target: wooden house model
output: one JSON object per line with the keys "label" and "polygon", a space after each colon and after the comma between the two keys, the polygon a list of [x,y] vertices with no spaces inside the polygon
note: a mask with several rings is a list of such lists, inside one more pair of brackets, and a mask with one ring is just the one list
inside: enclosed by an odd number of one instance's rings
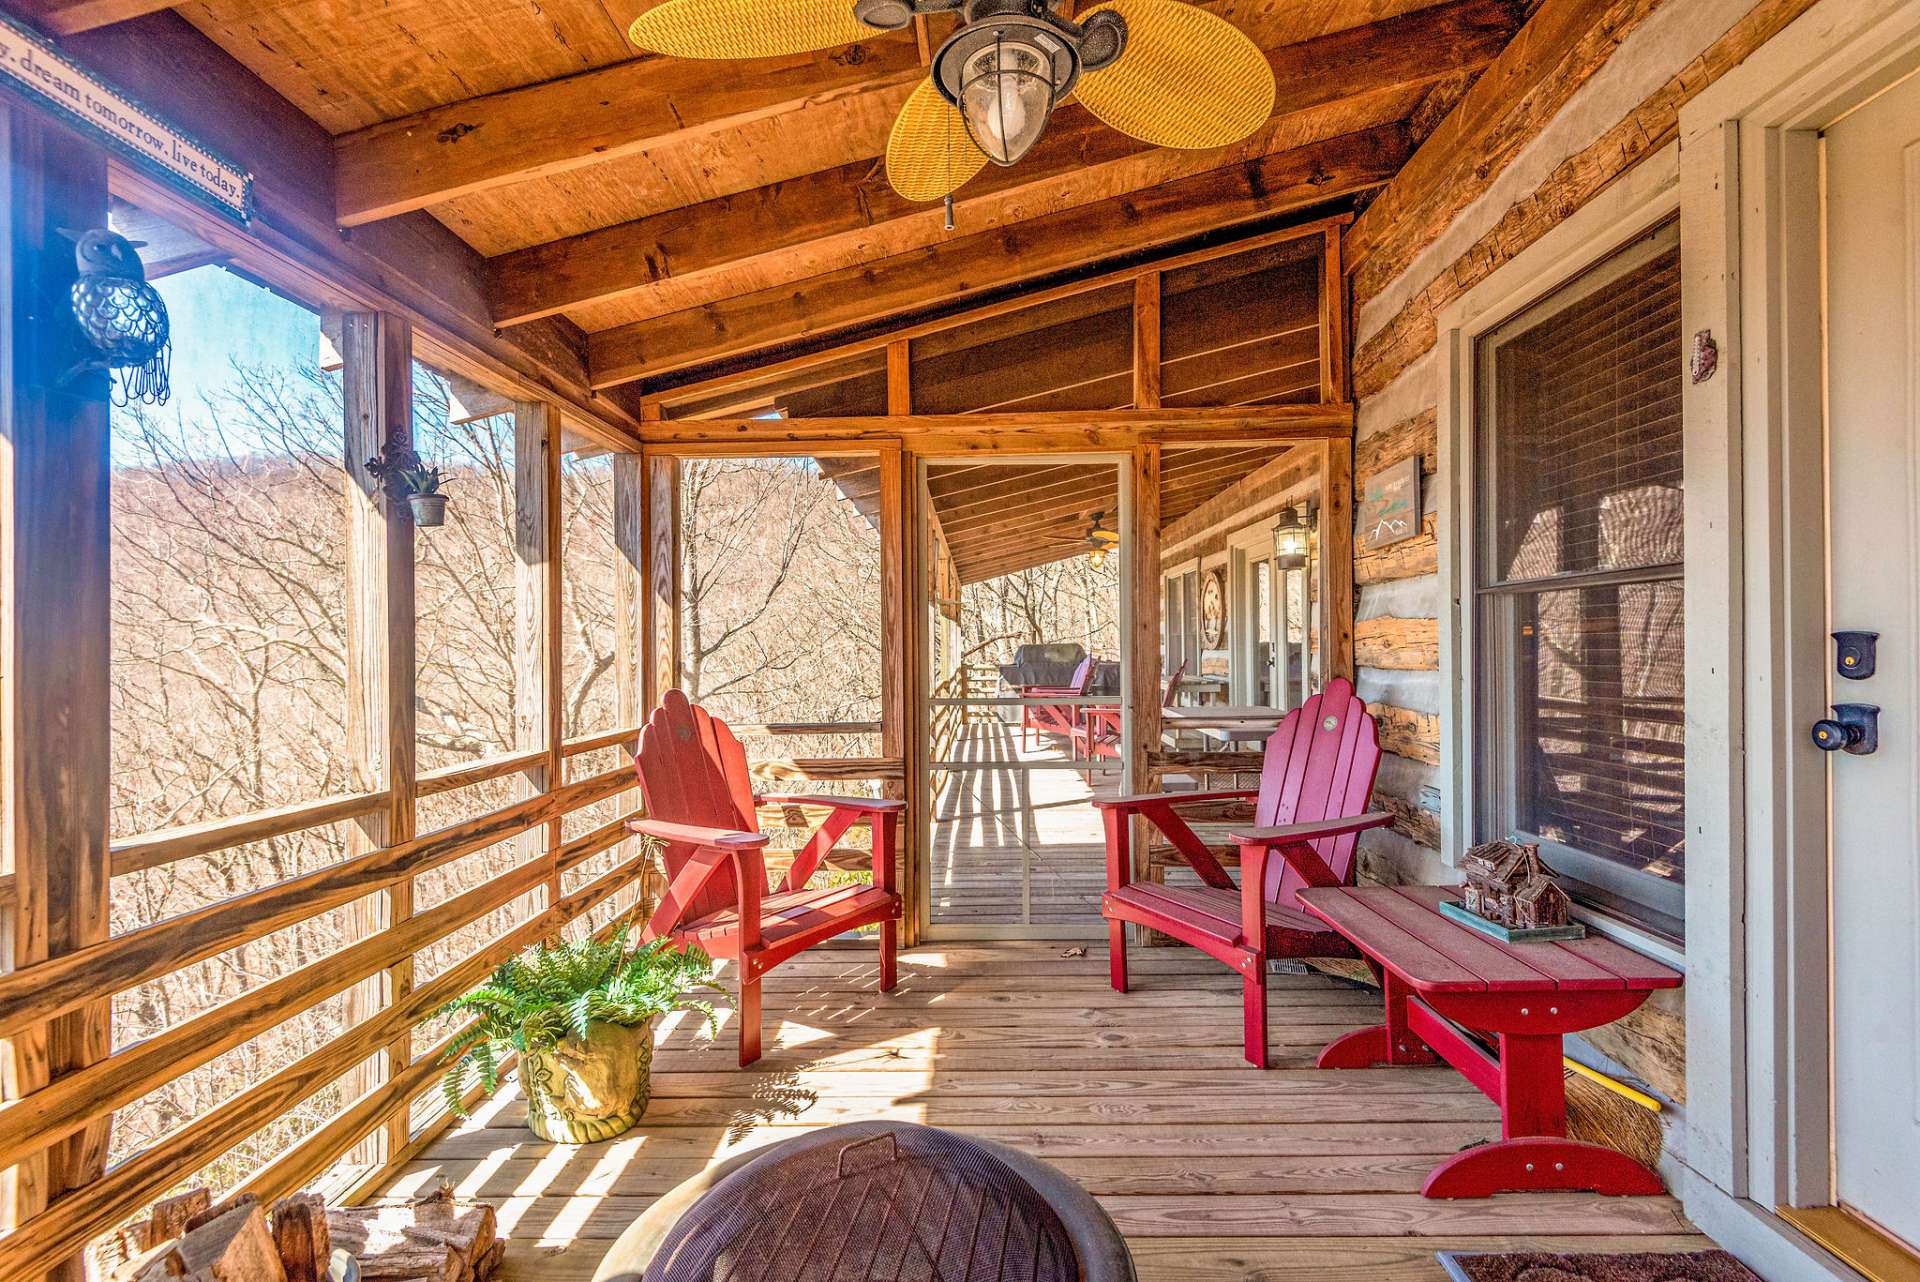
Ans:
{"label": "wooden house model", "polygon": [[1537,844],[1497,841],[1472,847],[1461,860],[1464,877],[1462,904],[1469,910],[1508,928],[1525,929],[1567,925],[1571,901],[1566,891],[1553,880],[1551,870],[1541,861]]}

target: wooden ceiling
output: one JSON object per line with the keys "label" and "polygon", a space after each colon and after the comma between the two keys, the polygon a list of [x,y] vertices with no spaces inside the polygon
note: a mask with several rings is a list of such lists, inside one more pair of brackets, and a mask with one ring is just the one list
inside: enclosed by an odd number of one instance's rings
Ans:
{"label": "wooden ceiling", "polygon": [[[926,49],[911,30],[824,52],[736,65],[638,55],[622,34],[645,0],[188,0],[177,12],[333,137],[336,221],[351,229],[424,210],[484,258],[485,306],[503,329],[561,316],[583,337],[591,383],[607,388],[791,345],[1102,261],[1368,192],[1387,181],[1408,158],[1416,122],[1445,108],[1512,37],[1526,14],[1525,0],[1210,0],[1207,4],[1267,50],[1279,84],[1273,118],[1242,144],[1210,151],[1157,150],[1121,136],[1069,103],[1020,166],[989,169],[959,192],[956,231],[944,231],[939,206],[907,204],[888,187],[880,160],[892,115],[925,72]],[[97,28],[169,6],[162,0],[4,0],[60,34]]]}
{"label": "wooden ceiling", "polygon": [[[929,517],[948,549],[961,584],[969,584],[1089,553],[1087,537],[1097,518],[1107,530],[1119,530],[1119,466],[1113,463],[1085,462],[1055,463],[937,463],[928,468]],[[1265,445],[1240,448],[1194,447],[1168,450],[1163,466],[1161,494],[1162,529],[1171,526],[1250,473],[1289,454],[1312,454],[1314,446]],[[878,528],[880,480],[877,460],[857,456],[819,458],[818,463],[844,496]]]}

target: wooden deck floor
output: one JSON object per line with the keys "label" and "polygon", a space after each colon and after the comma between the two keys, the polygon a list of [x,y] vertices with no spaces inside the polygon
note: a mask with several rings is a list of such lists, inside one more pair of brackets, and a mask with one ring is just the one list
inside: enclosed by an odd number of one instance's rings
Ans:
{"label": "wooden deck floor", "polygon": [[930,921],[937,927],[990,927],[1034,925],[1058,928],[1082,927],[1091,936],[1103,932],[1098,903],[1105,886],[1104,837],[1100,818],[1089,803],[1098,790],[1116,791],[1118,774],[1096,775],[1091,786],[1077,770],[1024,768],[1068,760],[1063,740],[1040,735],[1023,747],[1018,727],[990,722],[965,725],[953,746],[954,760],[983,763],[983,770],[954,770],[935,806],[932,825]]}
{"label": "wooden deck floor", "polygon": [[1322,1072],[1311,1068],[1313,1054],[1329,1037],[1374,1020],[1372,995],[1321,976],[1274,976],[1270,1007],[1279,1068],[1257,1073],[1239,1059],[1238,985],[1225,969],[1187,949],[1135,950],[1136,990],[1123,996],[1108,988],[1102,948],[1073,959],[1061,942],[924,947],[904,956],[898,990],[879,995],[870,951],[821,948],[781,967],[767,980],[767,1055],[751,1072],[737,1069],[732,1027],[708,1043],[683,1020],[661,1031],[653,1105],[634,1132],[602,1144],[572,1148],[538,1142],[522,1125],[524,1106],[509,1089],[406,1169],[386,1195],[413,1196],[448,1178],[464,1194],[495,1200],[513,1241],[503,1276],[508,1282],[586,1282],[614,1237],[657,1196],[718,1157],[812,1128],[864,1118],[904,1118],[992,1137],[1046,1158],[1082,1181],[1106,1206],[1132,1244],[1143,1281],[1439,1282],[1434,1250],[1527,1245],[1548,1249],[1700,1249],[1674,1200],[1540,1194],[1448,1203],[1421,1199],[1417,1185],[1439,1157],[1497,1133],[1495,1109],[1446,1069]]}

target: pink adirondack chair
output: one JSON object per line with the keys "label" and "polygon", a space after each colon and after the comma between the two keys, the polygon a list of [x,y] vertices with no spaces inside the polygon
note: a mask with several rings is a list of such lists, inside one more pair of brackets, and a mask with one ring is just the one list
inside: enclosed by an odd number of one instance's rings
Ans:
{"label": "pink adirondack chair", "polygon": [[[741,1066],[760,1057],[761,978],[774,966],[817,942],[869,923],[880,923],[880,990],[891,991],[896,983],[897,923],[903,908],[893,882],[898,820],[905,802],[831,795],[753,794],[744,750],[727,726],[675,690],[668,691],[641,734],[636,764],[648,817],[629,821],[629,829],[662,841],[669,884],[642,935],[644,941],[666,936],[681,944],[696,944],[715,957],[738,963]],[[831,812],[797,853],[779,889],[769,892],[763,852],[770,839],[756,829],[756,804],[760,802],[829,807]],[[805,887],[823,858],[854,824],[865,821],[872,829],[872,886]]]}
{"label": "pink adirondack chair", "polygon": [[[1028,746],[1030,732],[1034,731],[1071,737],[1079,723],[1079,705],[1034,705],[1022,704],[1021,709],[1022,748]],[[1021,686],[1019,692],[1021,698],[1068,697],[1085,697],[1091,684],[1095,666],[1095,658],[1089,654],[1078,663],[1069,685],[1056,687],[1042,686]]]}
{"label": "pink adirondack chair", "polygon": [[[1125,922],[1138,922],[1198,948],[1240,973],[1243,983],[1245,1056],[1255,1067],[1267,1067],[1266,964],[1270,957],[1358,956],[1345,939],[1296,906],[1296,893],[1305,887],[1352,885],[1357,833],[1391,823],[1388,813],[1366,811],[1379,761],[1377,726],[1347,680],[1338,678],[1287,716],[1266,744],[1260,789],[1153,794],[1094,801],[1105,822],[1108,884],[1101,908],[1110,925],[1111,982],[1117,991],[1128,991]],[[1181,804],[1256,798],[1254,827],[1228,834],[1238,848],[1241,878],[1238,886],[1177,810]],[[1130,818],[1141,815],[1160,830],[1204,883],[1198,888],[1133,880]]]}

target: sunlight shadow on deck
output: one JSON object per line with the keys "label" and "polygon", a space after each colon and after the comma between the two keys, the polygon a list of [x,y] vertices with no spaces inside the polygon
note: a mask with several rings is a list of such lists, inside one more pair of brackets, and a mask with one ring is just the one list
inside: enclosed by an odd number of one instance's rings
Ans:
{"label": "sunlight shadow on deck", "polygon": [[541,1143],[523,1129],[524,1107],[510,1090],[437,1142],[387,1190],[387,1197],[414,1196],[447,1177],[462,1194],[494,1200],[512,1237],[505,1282],[586,1282],[613,1239],[655,1198],[721,1158],[814,1128],[870,1118],[915,1120],[997,1139],[1053,1162],[1099,1197],[1131,1242],[1145,1282],[1237,1282],[1250,1277],[1310,1276],[1320,1282],[1439,1282],[1434,1249],[1513,1242],[1546,1249],[1699,1247],[1671,1199],[1543,1195],[1438,1204],[1418,1197],[1419,1182],[1441,1157],[1497,1134],[1497,1111],[1456,1074],[1442,1069],[1314,1070],[1313,1057],[1326,1040],[1376,1018],[1374,994],[1318,975],[1272,977],[1273,1070],[1260,1074],[1239,1059],[1239,985],[1228,970],[1187,949],[1137,950],[1135,991],[1122,995],[1107,986],[1104,950],[1069,959],[1061,943],[921,948],[903,955],[898,989],[882,996],[868,948],[815,949],[766,978],[766,1057],[750,1071],[737,1069],[731,1020],[713,1042],[686,1019],[660,1031],[653,1103],[635,1131],[602,1144],[570,1149]]}

